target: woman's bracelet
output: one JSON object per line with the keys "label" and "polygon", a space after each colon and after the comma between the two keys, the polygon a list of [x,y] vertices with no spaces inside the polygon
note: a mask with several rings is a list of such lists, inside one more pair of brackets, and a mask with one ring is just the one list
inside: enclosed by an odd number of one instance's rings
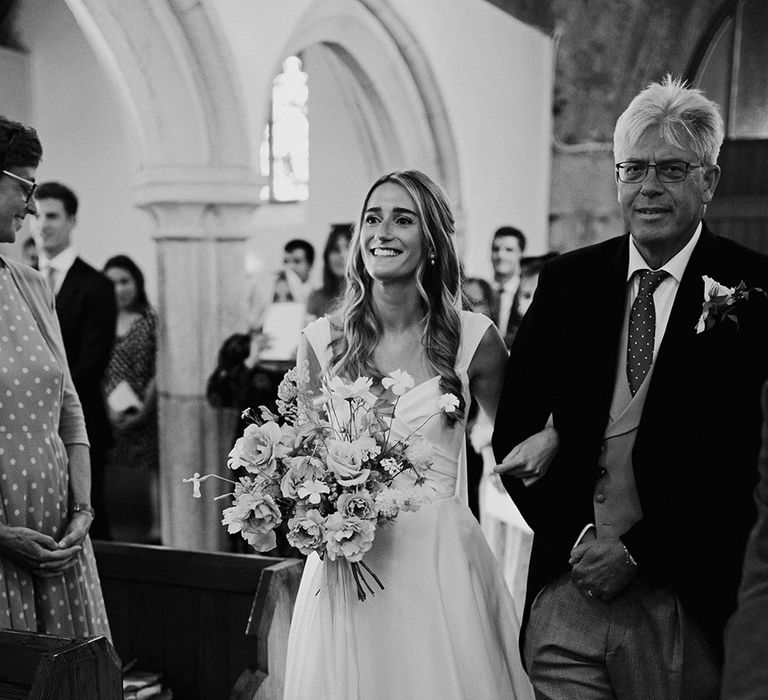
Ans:
{"label": "woman's bracelet", "polygon": [[77,502],[70,505],[68,511],[71,516],[81,512],[85,512],[90,514],[92,518],[95,518],[95,511],[93,507],[89,504],[85,503],[77,503]]}

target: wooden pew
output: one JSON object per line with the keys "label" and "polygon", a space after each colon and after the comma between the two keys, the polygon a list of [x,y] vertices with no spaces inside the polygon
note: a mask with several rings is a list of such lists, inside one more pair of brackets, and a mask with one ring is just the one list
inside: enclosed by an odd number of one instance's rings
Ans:
{"label": "wooden pew", "polygon": [[104,636],[87,639],[73,639],[19,631],[1,630],[0,635],[0,699],[51,700],[122,700],[121,670],[120,661],[109,641]]}
{"label": "wooden pew", "polygon": [[303,565],[303,561],[251,555],[187,551],[163,547],[94,541],[97,563],[115,648],[125,664],[136,658],[136,669],[161,672],[164,684],[173,691],[175,700],[276,700],[282,697],[288,630]]}

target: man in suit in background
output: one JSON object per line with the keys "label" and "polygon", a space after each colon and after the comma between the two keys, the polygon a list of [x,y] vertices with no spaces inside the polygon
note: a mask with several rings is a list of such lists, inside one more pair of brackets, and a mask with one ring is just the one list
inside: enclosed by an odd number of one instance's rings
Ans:
{"label": "man in suit in background", "polygon": [[537,481],[505,477],[505,485],[535,533],[530,565],[522,646],[529,674],[539,698],[717,698],[724,623],[734,610],[747,536],[756,516],[752,495],[760,440],[760,389],[768,374],[768,300],[755,291],[745,297],[738,285],[768,290],[768,258],[711,233],[702,221],[721,174],[717,160],[725,129],[716,105],[697,90],[669,77],[639,93],[619,119],[614,134],[617,191],[628,234],[554,258],[543,267],[533,302],[520,325],[510,357],[494,435],[494,448],[503,472],[514,444],[543,428],[551,416],[560,446],[549,467],[526,473]]}
{"label": "man in suit in background", "polygon": [[498,229],[493,235],[491,250],[491,260],[494,273],[494,280],[492,286],[494,293],[492,316],[509,350],[520,319],[517,309],[517,297],[520,281],[521,259],[526,246],[526,237],[519,229],[509,226],[505,226]]}
{"label": "man in suit in background", "polygon": [[109,539],[108,515],[103,506],[104,468],[106,453],[112,443],[112,436],[102,388],[102,381],[114,340],[116,323],[116,305],[113,285],[105,276],[78,257],[71,240],[78,208],[77,196],[67,187],[55,181],[40,184],[35,193],[37,211],[36,232],[40,245],[40,269],[56,297],[56,308],[61,327],[68,362],[75,386],[81,401],[90,444],[92,479],[92,502],[96,515],[90,533],[93,538]]}
{"label": "man in suit in background", "polygon": [[738,608],[728,625],[725,643],[725,662],[722,695],[723,700],[762,700],[768,692],[768,580],[768,382],[763,386],[763,422],[762,445],[759,461],[759,482],[754,494],[758,510],[758,520],[750,536],[745,557]]}

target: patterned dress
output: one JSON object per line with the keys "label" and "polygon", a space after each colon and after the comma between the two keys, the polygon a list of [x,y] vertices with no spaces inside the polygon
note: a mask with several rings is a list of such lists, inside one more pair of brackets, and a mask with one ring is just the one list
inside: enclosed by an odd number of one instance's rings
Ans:
{"label": "patterned dress", "polygon": [[[0,259],[0,523],[13,527],[25,527],[61,540],[67,526],[69,474],[66,449],[59,432],[65,374],[8,267]],[[0,627],[76,637],[110,634],[90,540],[87,536],[74,566],[50,578],[39,577],[7,557],[0,555]]]}
{"label": "patterned dress", "polygon": [[[122,381],[126,380],[136,395],[144,402],[148,387],[156,372],[157,332],[157,320],[155,312],[148,307],[131,325],[125,334],[116,338],[111,357],[105,372],[105,391],[107,396]],[[142,424],[115,433],[115,443],[108,457],[110,463],[115,463],[135,469],[156,471],[158,467],[158,433],[157,414],[155,409]]]}

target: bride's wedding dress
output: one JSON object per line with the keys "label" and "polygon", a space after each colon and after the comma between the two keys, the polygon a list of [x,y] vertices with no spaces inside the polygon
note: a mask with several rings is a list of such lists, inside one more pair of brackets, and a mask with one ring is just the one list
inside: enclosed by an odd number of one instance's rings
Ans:
{"label": "bride's wedding dress", "polygon": [[[315,553],[308,557],[293,615],[286,668],[285,700],[505,700],[534,698],[519,657],[518,642],[520,623],[503,577],[479,527],[466,504],[466,470],[463,452],[465,423],[449,427],[442,416],[434,417],[418,432],[434,445],[433,466],[427,474],[435,490],[432,502],[414,513],[401,512],[393,524],[378,528],[373,546],[363,559],[386,587],[360,602],[348,567],[342,562],[321,562]],[[437,376],[418,385],[399,398],[392,430],[395,437],[409,435],[438,410],[439,382]],[[461,343],[456,366],[469,404],[467,369],[490,321],[480,314],[461,312]],[[310,324],[304,332],[323,370],[330,360],[330,324],[324,317]]]}

